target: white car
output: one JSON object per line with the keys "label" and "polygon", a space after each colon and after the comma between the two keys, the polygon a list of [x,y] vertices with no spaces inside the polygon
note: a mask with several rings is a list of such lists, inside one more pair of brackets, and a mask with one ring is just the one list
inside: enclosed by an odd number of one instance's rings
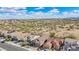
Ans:
{"label": "white car", "polygon": [[5,39],[6,38],[0,37],[0,43],[4,43]]}

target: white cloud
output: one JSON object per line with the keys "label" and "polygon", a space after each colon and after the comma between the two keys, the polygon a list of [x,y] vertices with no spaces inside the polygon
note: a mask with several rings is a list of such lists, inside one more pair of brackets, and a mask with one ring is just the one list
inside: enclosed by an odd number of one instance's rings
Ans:
{"label": "white cloud", "polygon": [[35,12],[31,11],[30,15],[28,15],[34,18],[55,18],[60,17],[58,15],[53,12],[41,12],[43,11]]}
{"label": "white cloud", "polygon": [[65,17],[63,18],[70,17],[79,17],[79,10],[73,10],[69,12],[67,11],[61,13],[63,14],[59,17]]}
{"label": "white cloud", "polygon": [[34,8],[37,10],[44,9],[44,7],[37,7],[39,8]]}
{"label": "white cloud", "polygon": [[[22,12],[20,11],[24,12],[26,11],[24,6],[23,8],[20,7],[2,7],[1,9],[0,7],[0,12],[9,12],[7,13],[12,12],[17,12],[19,11]],[[20,10],[20,9],[21,9],[22,10]]]}
{"label": "white cloud", "polygon": [[[49,18],[56,17],[58,16],[54,14],[57,13],[60,11],[57,9],[53,9],[48,12],[46,12],[38,11],[39,12],[30,11],[28,14],[26,8],[18,8],[16,7],[17,8],[13,7],[9,8],[11,7],[7,8],[3,7],[5,8],[1,8],[0,11],[5,13],[3,15],[0,14],[2,18],[20,18],[18,19],[23,18],[27,18],[25,19],[34,18]],[[43,9],[43,7],[38,7],[40,8],[36,8],[39,9]],[[6,15],[5,11],[6,12],[8,13]],[[21,9],[21,10],[20,11],[20,9]]]}
{"label": "white cloud", "polygon": [[31,14],[36,15],[40,16],[45,14],[46,13],[40,11],[38,12],[34,12]]}
{"label": "white cloud", "polygon": [[54,13],[58,13],[61,12],[57,9],[53,9],[48,12]]}
{"label": "white cloud", "polygon": [[[18,8],[17,7],[15,8],[16,7],[9,8],[11,7],[7,8],[3,7],[5,8],[0,8],[0,12],[5,12],[2,14],[0,13],[0,18],[7,19],[5,18],[9,18],[10,20],[10,18],[17,19],[33,19],[31,18],[35,19],[39,18],[37,19],[42,18],[57,18],[61,17],[59,18],[72,17],[79,17],[79,10],[73,10],[69,12],[70,11],[65,11],[60,14],[61,10],[60,12],[59,10],[55,8],[47,12],[37,11],[38,12],[31,11],[28,13],[26,9],[27,8],[20,8],[22,7]],[[44,9],[42,7],[38,7],[40,8],[36,8],[39,9]],[[8,13],[5,13],[6,12]]]}
{"label": "white cloud", "polygon": [[7,18],[14,18],[12,19],[16,18],[14,19],[18,18],[21,18],[26,15],[28,14],[26,14],[27,12],[27,11],[25,7],[4,7],[0,8],[0,10],[1,14],[0,12],[0,18],[6,19]]}
{"label": "white cloud", "polygon": [[16,10],[22,9],[25,10],[27,8],[25,7],[11,7]]}
{"label": "white cloud", "polygon": [[74,13],[79,13],[79,10],[73,10]]}
{"label": "white cloud", "polygon": [[4,8],[0,8],[0,12],[15,12],[17,10],[15,10],[11,8],[10,8],[2,7]]}

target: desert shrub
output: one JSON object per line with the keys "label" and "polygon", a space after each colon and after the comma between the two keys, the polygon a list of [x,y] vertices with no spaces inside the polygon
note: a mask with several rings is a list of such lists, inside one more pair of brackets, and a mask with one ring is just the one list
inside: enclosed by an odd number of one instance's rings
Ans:
{"label": "desert shrub", "polygon": [[49,36],[50,37],[55,37],[55,33],[53,32],[51,32]]}
{"label": "desert shrub", "polygon": [[69,26],[70,30],[71,29],[75,28],[73,26]]}
{"label": "desert shrub", "polygon": [[67,38],[75,39],[77,38],[73,35],[69,35],[69,36],[64,37],[64,39]]}
{"label": "desert shrub", "polygon": [[21,43],[21,47],[23,47],[27,46],[27,44],[23,42]]}
{"label": "desert shrub", "polygon": [[5,38],[5,41],[11,41],[11,38]]}
{"label": "desert shrub", "polygon": [[11,41],[11,37],[12,36],[8,35],[5,37],[5,41]]}
{"label": "desert shrub", "polygon": [[60,26],[58,27],[63,29],[65,27],[62,26]]}
{"label": "desert shrub", "polygon": [[9,35],[7,35],[7,38],[11,38],[11,36]]}
{"label": "desert shrub", "polygon": [[70,31],[70,28],[66,29],[69,31]]}
{"label": "desert shrub", "polygon": [[18,40],[18,42],[24,42],[24,40]]}
{"label": "desert shrub", "polygon": [[0,37],[5,37],[3,32],[2,34],[0,31]]}

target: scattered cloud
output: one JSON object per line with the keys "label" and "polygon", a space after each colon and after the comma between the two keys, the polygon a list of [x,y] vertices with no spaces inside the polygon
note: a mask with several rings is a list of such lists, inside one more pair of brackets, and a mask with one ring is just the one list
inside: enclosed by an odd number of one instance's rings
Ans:
{"label": "scattered cloud", "polygon": [[1,9],[0,7],[0,12],[3,13],[13,13],[22,12],[20,13],[24,12],[23,13],[27,11],[25,8],[21,8],[20,6],[20,8],[8,7],[2,7]]}
{"label": "scattered cloud", "polygon": [[69,12],[68,11],[62,12],[62,13],[61,17],[65,17],[63,18],[70,17],[79,17],[79,10],[73,10]]}
{"label": "scattered cloud", "polygon": [[3,7],[1,8],[0,9],[0,18],[5,19],[30,19],[34,18],[32,19],[43,18],[57,18],[61,17],[59,18],[72,17],[79,17],[79,10],[75,10],[77,9],[70,11],[60,11],[59,9],[55,8],[53,8],[47,12],[44,12],[39,9],[44,9],[44,7],[35,8],[35,10],[40,10],[38,11],[28,11],[28,9],[24,7],[17,7],[19,8],[15,7]]}
{"label": "scattered cloud", "polygon": [[57,9],[53,9],[48,12],[54,13],[58,13],[61,12]]}
{"label": "scattered cloud", "polygon": [[73,10],[74,13],[79,13],[79,10]]}

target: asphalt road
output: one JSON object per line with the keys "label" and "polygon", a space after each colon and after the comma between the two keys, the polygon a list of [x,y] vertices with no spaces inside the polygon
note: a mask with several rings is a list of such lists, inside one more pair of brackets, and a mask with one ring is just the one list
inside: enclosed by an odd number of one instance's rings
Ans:
{"label": "asphalt road", "polygon": [[0,47],[8,51],[29,51],[27,50],[22,48],[12,45],[5,43],[0,43]]}

